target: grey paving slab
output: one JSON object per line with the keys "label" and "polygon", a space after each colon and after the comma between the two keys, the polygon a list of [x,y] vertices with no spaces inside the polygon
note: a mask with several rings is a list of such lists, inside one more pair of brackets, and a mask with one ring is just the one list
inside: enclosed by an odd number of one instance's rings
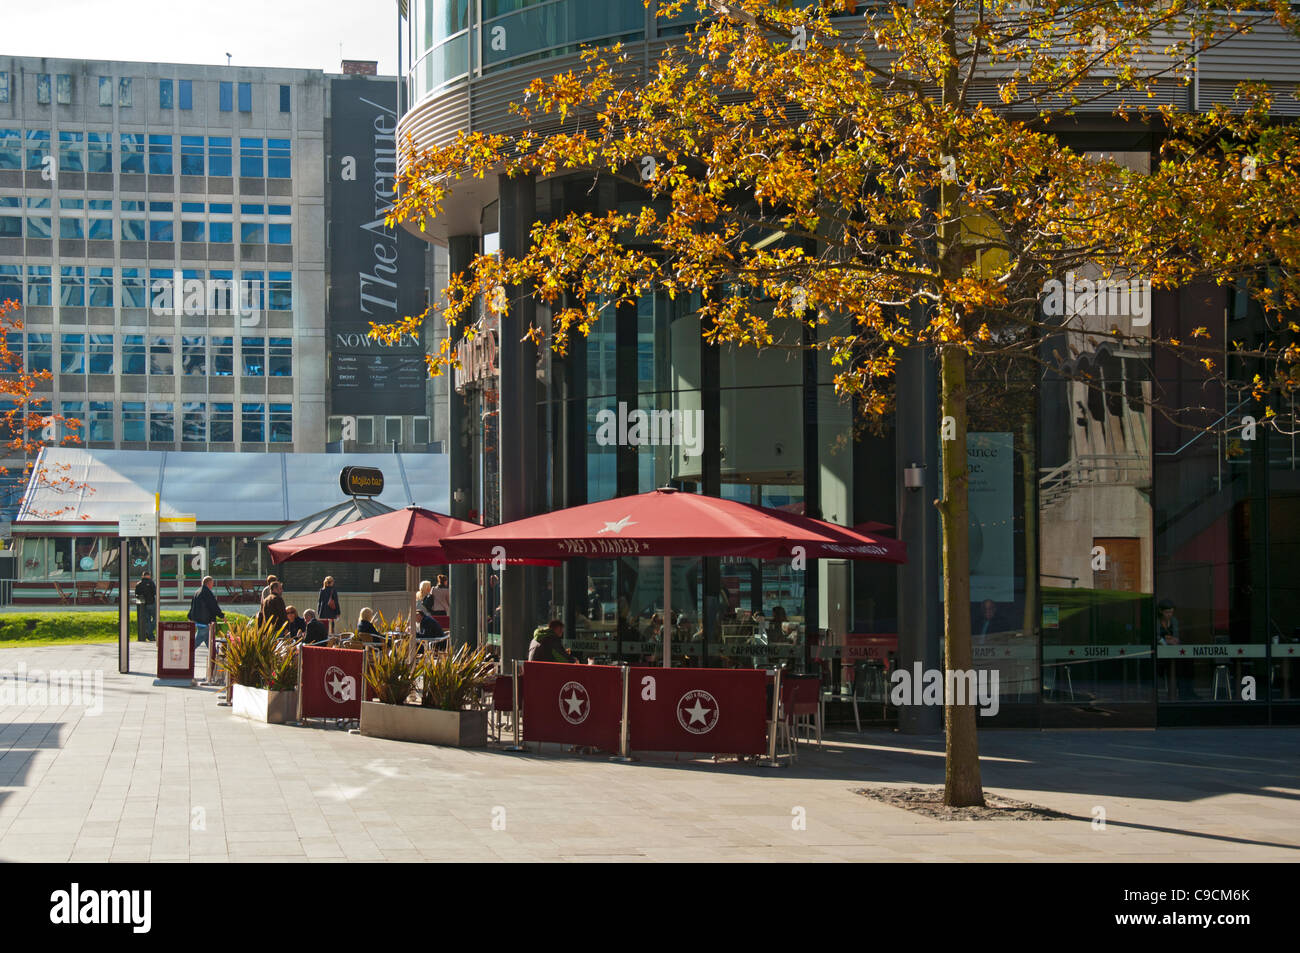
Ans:
{"label": "grey paving slab", "polygon": [[[987,732],[980,738],[985,789],[1063,812],[1066,821],[944,823],[861,797],[858,788],[942,783],[942,740],[883,732],[829,732],[823,749],[804,748],[797,762],[781,771],[658,755],[631,765],[569,754],[550,744],[541,754],[454,750],[365,738],[332,729],[258,725],[234,717],[212,690],[153,686],[153,655],[133,644],[133,674],[119,676],[112,645],[0,649],[0,670],[82,669],[103,671],[102,711],[69,705],[0,708],[0,861],[497,861],[1005,861],[1300,860],[1300,730],[1230,729],[1093,732]],[[1092,825],[1096,807],[1105,812],[1105,829]]]}

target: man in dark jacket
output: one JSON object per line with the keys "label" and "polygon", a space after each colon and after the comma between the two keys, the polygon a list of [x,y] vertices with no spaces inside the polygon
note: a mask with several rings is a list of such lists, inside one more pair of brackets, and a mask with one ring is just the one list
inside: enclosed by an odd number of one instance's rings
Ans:
{"label": "man in dark jacket", "polygon": [[304,633],[304,641],[308,644],[323,644],[328,640],[330,632],[326,622],[317,617],[314,610],[307,609],[303,617],[307,623]]}
{"label": "man in dark jacket", "polygon": [[272,622],[275,630],[280,631],[287,623],[287,608],[282,595],[282,585],[277,581],[270,585],[271,592],[263,602],[258,616],[258,620],[268,620]]}
{"label": "man in dark jacket", "polygon": [[134,591],[138,601],[137,610],[137,631],[138,641],[155,641],[155,619],[157,591],[150,572],[145,570]]}
{"label": "man in dark jacket", "polygon": [[563,645],[564,623],[559,620],[552,620],[548,626],[538,628],[529,647],[528,661],[549,662],[572,662],[573,659]]}
{"label": "man in dark jacket", "polygon": [[194,597],[190,608],[189,619],[196,624],[196,632],[195,647],[208,643],[209,630],[214,627],[217,620],[225,618],[213,590],[214,578],[207,575],[202,581],[202,585]]}

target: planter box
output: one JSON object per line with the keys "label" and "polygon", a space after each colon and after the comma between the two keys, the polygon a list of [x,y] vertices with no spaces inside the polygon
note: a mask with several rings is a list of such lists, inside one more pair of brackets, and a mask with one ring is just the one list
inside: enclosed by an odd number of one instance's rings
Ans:
{"label": "planter box", "polygon": [[371,701],[362,701],[359,733],[369,736],[389,739],[459,747],[487,747],[487,710],[445,711],[411,705],[392,705]]}
{"label": "planter box", "polygon": [[264,689],[255,689],[236,684],[232,688],[231,708],[234,715],[262,722],[279,724],[296,721],[297,717],[299,695],[297,691],[272,692]]}

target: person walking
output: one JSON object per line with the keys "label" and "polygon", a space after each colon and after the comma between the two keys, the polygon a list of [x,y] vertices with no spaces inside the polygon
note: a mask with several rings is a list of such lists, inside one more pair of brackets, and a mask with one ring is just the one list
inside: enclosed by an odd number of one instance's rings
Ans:
{"label": "person walking", "polygon": [[137,607],[137,641],[156,641],[155,630],[155,621],[157,590],[149,570],[144,570],[140,581],[136,585],[134,592],[138,602]]}
{"label": "person walking", "polygon": [[445,633],[435,616],[435,608],[436,604],[431,582],[425,580],[420,582],[420,586],[417,596],[417,612],[419,621],[418,632],[418,637],[422,639],[440,640],[445,637]]}
{"label": "person walking", "polygon": [[270,593],[263,602],[257,618],[259,623],[269,621],[278,635],[288,623],[287,607],[282,596],[282,585],[277,580],[270,585]]}
{"label": "person walking", "polygon": [[341,616],[338,593],[335,587],[334,577],[326,576],[318,596],[318,605],[316,611],[317,618],[323,621],[332,633],[334,621]]}
{"label": "person walking", "polygon": [[272,574],[267,576],[267,583],[261,593],[259,600],[259,604],[264,601],[271,595],[273,586],[278,580],[277,576]]}
{"label": "person walking", "polygon": [[210,576],[205,576],[199,589],[193,597],[188,617],[196,626],[195,648],[203,644],[208,644],[209,632],[213,630],[218,619],[224,619],[224,613],[221,609],[213,589],[214,579]]}
{"label": "person walking", "polygon": [[445,615],[450,614],[448,576],[440,573],[436,578],[436,582],[432,590],[435,613]]}

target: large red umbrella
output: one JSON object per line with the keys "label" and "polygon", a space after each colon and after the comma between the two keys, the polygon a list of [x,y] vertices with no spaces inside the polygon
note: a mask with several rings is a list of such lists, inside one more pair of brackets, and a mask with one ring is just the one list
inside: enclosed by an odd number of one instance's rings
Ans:
{"label": "large red umbrella", "polygon": [[417,506],[408,507],[271,544],[268,548],[275,563],[299,560],[353,562],[403,563],[414,566],[429,566],[450,562],[449,558],[440,545],[441,538],[483,528],[479,524],[446,516]]}
{"label": "large red umbrella", "polygon": [[873,559],[899,563],[906,562],[906,544],[890,538],[872,535],[791,512],[665,488],[633,496],[620,497],[531,517],[443,539],[443,547],[453,562],[489,560],[498,546],[509,560],[566,560],[574,557],[607,558],[625,555],[659,557],[740,556],[778,560],[800,555],[809,558]]}
{"label": "large red umbrella", "polygon": [[[907,547],[900,541],[874,536],[790,512],[665,488],[642,494],[591,503],[507,523],[443,540],[443,547],[453,561],[481,561],[503,553],[507,561],[632,556],[662,557],[664,561],[664,620],[671,619],[671,557],[738,556],[779,560],[793,557],[867,559],[905,563]],[[664,625],[664,666],[671,665],[671,625]]]}

